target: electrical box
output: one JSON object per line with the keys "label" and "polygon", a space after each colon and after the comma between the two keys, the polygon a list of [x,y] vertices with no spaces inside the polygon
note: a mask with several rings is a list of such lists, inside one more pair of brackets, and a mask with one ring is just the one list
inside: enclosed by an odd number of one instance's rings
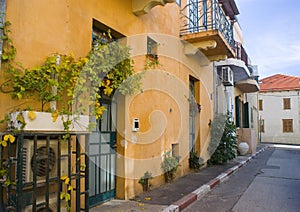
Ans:
{"label": "electrical box", "polygon": [[133,120],[132,129],[133,132],[138,132],[139,130],[139,119],[138,118],[134,118]]}

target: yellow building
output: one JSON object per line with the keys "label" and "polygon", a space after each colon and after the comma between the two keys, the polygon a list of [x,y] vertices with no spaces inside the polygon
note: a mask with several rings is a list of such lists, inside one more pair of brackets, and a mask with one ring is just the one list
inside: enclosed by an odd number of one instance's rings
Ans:
{"label": "yellow building", "polygon": [[[154,188],[164,183],[164,175],[161,166],[165,153],[170,152],[172,156],[179,157],[180,166],[176,173],[176,177],[181,177],[190,172],[188,160],[190,151],[194,151],[206,161],[208,157],[207,149],[210,139],[210,124],[216,113],[226,111],[219,111],[218,101],[218,67],[231,65],[216,62],[230,58],[238,58],[234,38],[234,30],[235,16],[239,13],[233,0],[210,0],[206,1],[170,0],[115,0],[111,1],[95,0],[63,0],[47,1],[33,0],[29,1],[11,0],[6,2],[5,19],[11,22],[11,37],[17,50],[16,60],[26,67],[31,68],[42,63],[46,57],[54,53],[68,54],[72,52],[78,57],[85,57],[92,47],[93,37],[109,30],[114,39],[129,46],[136,74],[142,73],[142,89],[132,96],[113,96],[109,98],[102,98],[101,103],[107,108],[102,117],[100,125],[90,138],[89,151],[89,207],[111,198],[129,199],[142,192],[142,188],[138,181],[148,170],[152,175],[151,183]],[[17,109],[23,109],[29,102],[12,100],[9,94],[0,93],[1,102],[0,109],[0,116]],[[231,97],[241,96],[249,91],[241,89],[243,85],[249,85],[247,80]],[[36,103],[32,102],[31,108],[36,109]],[[2,125],[0,129],[5,130],[6,126]],[[4,82],[3,76],[0,81]]]}

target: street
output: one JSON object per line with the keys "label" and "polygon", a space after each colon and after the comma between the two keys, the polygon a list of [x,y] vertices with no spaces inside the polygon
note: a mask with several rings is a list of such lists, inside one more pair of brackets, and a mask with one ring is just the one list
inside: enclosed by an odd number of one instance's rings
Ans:
{"label": "street", "polygon": [[188,207],[184,210],[185,212],[206,211],[215,211],[219,212],[223,211],[250,212],[266,212],[270,211],[275,212],[296,212],[300,212],[300,148],[291,148],[294,146],[278,146],[269,148],[251,160],[247,165],[243,167],[226,181],[219,185],[204,197]]}

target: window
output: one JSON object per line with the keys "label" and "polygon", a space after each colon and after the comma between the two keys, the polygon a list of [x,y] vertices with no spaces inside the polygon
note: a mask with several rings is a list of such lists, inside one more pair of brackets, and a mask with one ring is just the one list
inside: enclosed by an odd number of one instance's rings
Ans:
{"label": "window", "polygon": [[265,126],[264,119],[261,119],[260,122],[260,132],[264,133],[265,131]]}
{"label": "window", "polygon": [[179,157],[179,145],[177,142],[176,144],[172,144],[172,156],[175,157]]}
{"label": "window", "polygon": [[283,119],[282,122],[283,128],[283,132],[286,133],[293,132],[293,119]]}
{"label": "window", "polygon": [[235,100],[235,109],[236,107],[235,111],[236,127],[241,127],[241,101],[238,95],[237,97],[236,95]]}
{"label": "window", "polygon": [[285,110],[287,110],[291,109],[291,103],[290,98],[283,98],[283,109]]}
{"label": "window", "polygon": [[147,54],[148,58],[157,60],[158,59],[157,50],[158,43],[149,37],[147,37]]}
{"label": "window", "polygon": [[249,114],[249,103],[247,102],[243,104],[242,111],[242,125],[243,123],[242,127],[244,128],[248,128],[250,127]]}
{"label": "window", "polygon": [[263,109],[263,100],[259,100],[258,104],[259,102],[259,105],[258,106],[260,111],[264,110]]}

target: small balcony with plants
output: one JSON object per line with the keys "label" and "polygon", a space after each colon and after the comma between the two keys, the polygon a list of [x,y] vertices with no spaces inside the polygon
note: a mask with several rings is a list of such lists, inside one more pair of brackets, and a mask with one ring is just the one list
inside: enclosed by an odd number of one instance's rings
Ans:
{"label": "small balcony with plants", "polygon": [[[216,61],[223,60],[229,58],[235,57],[234,45],[233,30],[233,25],[235,21],[235,17],[238,13],[234,1],[223,1],[222,4],[217,0],[189,0],[186,5],[183,5],[181,12],[181,30],[180,32],[182,40],[186,41],[187,44],[192,44],[204,54],[211,61]],[[228,3],[230,2],[235,5],[234,9],[232,6],[224,7],[227,5],[232,5]],[[231,8],[230,12],[228,8]]]}

